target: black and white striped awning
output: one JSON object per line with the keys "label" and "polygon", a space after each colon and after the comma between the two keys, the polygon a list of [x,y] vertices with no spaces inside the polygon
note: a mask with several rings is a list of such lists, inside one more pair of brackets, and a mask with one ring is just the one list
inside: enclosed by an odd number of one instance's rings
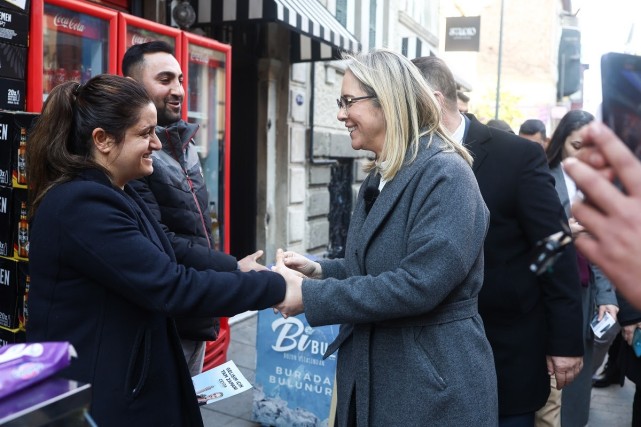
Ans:
{"label": "black and white striped awning", "polygon": [[360,50],[360,43],[331,13],[316,0],[220,0],[212,4],[212,14],[213,24],[227,24],[237,22],[277,22],[290,28],[292,32],[291,57],[292,62],[298,62],[339,59],[341,51],[356,52]]}

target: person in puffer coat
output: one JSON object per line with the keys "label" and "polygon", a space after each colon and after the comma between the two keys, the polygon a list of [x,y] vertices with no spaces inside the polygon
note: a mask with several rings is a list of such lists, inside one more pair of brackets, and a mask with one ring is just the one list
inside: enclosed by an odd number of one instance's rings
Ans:
{"label": "person in puffer coat", "polygon": [[[187,123],[181,119],[182,104],[184,99],[183,74],[170,46],[164,42],[155,41],[131,46],[123,58],[122,67],[124,75],[132,78],[143,85],[156,106],[158,123],[156,133],[162,144],[162,149],[154,153],[154,171],[152,175],[130,182],[132,186],[143,199],[168,236],[179,263],[199,270],[212,269],[220,272],[262,270],[266,268],[256,261],[264,252],[259,251],[238,261],[232,256],[216,250],[212,234],[208,193],[194,140],[199,125]],[[218,328],[217,318],[177,318],[176,322],[183,349],[191,375],[196,375],[202,371],[205,353],[205,341],[216,339]]]}

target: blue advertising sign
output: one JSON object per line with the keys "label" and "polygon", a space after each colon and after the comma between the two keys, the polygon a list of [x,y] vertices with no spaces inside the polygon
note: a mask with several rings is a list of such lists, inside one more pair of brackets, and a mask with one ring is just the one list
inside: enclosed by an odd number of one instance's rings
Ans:
{"label": "blue advertising sign", "polygon": [[311,328],[303,315],[285,319],[275,314],[271,308],[258,312],[257,341],[256,345],[257,353],[256,375],[253,406],[253,419],[263,425],[278,426],[288,426],[323,427],[328,425],[330,408],[336,365],[336,352],[324,361],[322,357],[331,342],[335,339],[339,329],[338,325]]}

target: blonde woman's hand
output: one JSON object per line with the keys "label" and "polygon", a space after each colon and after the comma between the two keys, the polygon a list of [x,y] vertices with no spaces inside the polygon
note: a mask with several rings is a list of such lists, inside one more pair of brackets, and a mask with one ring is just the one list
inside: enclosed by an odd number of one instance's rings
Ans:
{"label": "blonde woman's hand", "polygon": [[304,256],[292,251],[283,252],[283,261],[285,266],[289,268],[297,271],[310,278],[318,279],[322,278],[322,269],[319,263],[311,260]]}

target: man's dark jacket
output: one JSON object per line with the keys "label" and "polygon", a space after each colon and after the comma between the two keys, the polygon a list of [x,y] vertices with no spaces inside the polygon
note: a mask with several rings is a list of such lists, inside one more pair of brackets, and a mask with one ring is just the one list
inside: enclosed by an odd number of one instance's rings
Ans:
{"label": "man's dark jacket", "polygon": [[[198,125],[186,123],[182,120],[168,127],[157,127],[156,132],[162,144],[162,150],[153,153],[154,171],[150,176],[131,182],[131,186],[140,194],[152,213],[162,225],[170,240],[179,263],[198,270],[213,269],[217,271],[233,271],[237,269],[237,262],[236,258],[214,249],[211,227],[211,218],[208,203],[208,194],[193,138],[198,130]],[[205,318],[180,318],[176,320],[180,338],[199,341],[215,340],[217,332],[217,319]]]}
{"label": "man's dark jacket", "polygon": [[546,356],[583,356],[582,317],[580,283],[574,246],[568,246],[556,263],[552,272],[537,276],[529,270],[533,249],[539,240],[561,230],[561,221],[567,221],[542,149],[539,145],[512,134],[484,126],[472,115],[466,115],[469,120],[464,143],[474,156],[473,170],[485,202],[490,212],[490,224],[484,246],[485,258],[484,284],[479,296],[479,308],[494,355],[497,372],[500,415],[512,415],[539,410],[545,403],[550,392],[550,382],[546,366]]}

